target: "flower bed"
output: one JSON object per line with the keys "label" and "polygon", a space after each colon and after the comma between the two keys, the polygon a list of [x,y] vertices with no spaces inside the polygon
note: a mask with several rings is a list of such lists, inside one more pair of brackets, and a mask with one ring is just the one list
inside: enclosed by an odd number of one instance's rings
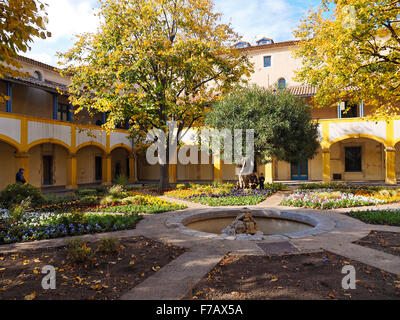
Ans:
{"label": "flower bed", "polygon": [[310,208],[317,209],[327,209],[342,208],[373,205],[381,204],[385,203],[385,200],[375,198],[371,196],[360,195],[356,195],[352,193],[330,192],[325,190],[318,192],[297,192],[285,197],[281,203],[281,205]]}
{"label": "flower bed", "polygon": [[94,207],[88,208],[85,210],[88,212],[103,212],[124,213],[143,213],[150,214],[161,213],[171,211],[182,210],[187,208],[187,206],[169,202],[162,200],[158,199],[154,203],[145,205],[125,204],[118,204],[102,205]]}
{"label": "flower bed", "polygon": [[138,213],[158,213],[185,209],[186,206],[166,201],[157,197],[128,190],[125,186],[116,185],[104,190],[99,188],[95,189],[78,190],[74,195],[62,198],[51,196],[44,197],[41,206],[32,206],[29,197],[19,204],[11,206],[6,209],[0,209],[0,244],[38,240],[100,232],[121,230],[133,228],[141,217]]}
{"label": "flower bed", "polygon": [[372,210],[360,211],[356,211],[348,212],[347,214],[352,217],[356,218],[364,222],[372,224],[379,224],[396,226],[400,226],[400,208],[393,208],[395,209]]}
{"label": "flower bed", "polygon": [[254,189],[256,190],[241,190],[235,189],[235,185],[227,183],[223,184],[205,185],[192,184],[190,187],[183,188],[183,187],[165,193],[167,196],[211,206],[228,206],[251,205],[255,205],[263,201],[277,191],[285,187],[284,185],[278,184],[266,184],[264,190]]}
{"label": "flower bed", "polygon": [[90,214],[81,212],[64,214],[54,213],[46,213],[28,212],[23,215],[18,221],[14,221],[10,211],[4,209],[0,209],[0,244],[47,239],[61,237],[120,230],[129,229],[133,228],[141,218],[141,216],[134,214],[115,215],[111,214]]}
{"label": "flower bed", "polygon": [[187,200],[211,206],[228,206],[251,205],[255,205],[263,201],[269,197],[274,192],[271,190],[233,190],[229,192],[225,192],[218,194],[205,194],[195,195],[185,198]]}

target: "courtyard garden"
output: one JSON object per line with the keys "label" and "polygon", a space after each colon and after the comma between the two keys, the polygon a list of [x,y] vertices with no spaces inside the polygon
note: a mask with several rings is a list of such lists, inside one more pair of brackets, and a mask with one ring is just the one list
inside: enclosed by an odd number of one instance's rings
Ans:
{"label": "courtyard garden", "polygon": [[[65,246],[23,251],[12,253],[0,254],[0,300],[7,300],[114,300],[160,270],[164,266],[183,253],[185,249],[164,244],[142,237],[135,237],[127,239],[121,239],[108,237],[91,243],[87,243],[80,239],[69,240]],[[42,287],[41,282],[43,275],[41,271],[43,267],[50,265],[55,266],[57,274],[57,290],[46,290]]]}
{"label": "courtyard garden", "polygon": [[387,188],[380,186],[355,185],[343,183],[313,183],[299,186],[297,190],[283,199],[281,205],[317,209],[329,209],[344,208],[379,205],[398,202],[400,201],[400,189],[396,188]]}
{"label": "courtyard garden", "polygon": [[211,185],[203,184],[178,184],[175,189],[172,190],[165,193],[166,196],[183,200],[211,206],[232,206],[255,205],[265,200],[277,191],[286,189],[287,187],[280,183],[273,183],[265,185],[264,189],[237,189],[235,184],[228,183],[216,184]]}
{"label": "courtyard garden", "polygon": [[30,185],[10,185],[0,193],[0,244],[4,244],[25,241],[30,241],[70,236],[130,229],[135,228],[137,222],[141,220],[143,214],[156,214],[169,211],[181,210],[186,208],[186,206],[163,200],[155,196],[141,193],[131,190],[129,186],[116,185],[109,188],[101,187],[94,189],[77,190],[74,194],[58,198],[54,195],[42,195],[40,190]]}

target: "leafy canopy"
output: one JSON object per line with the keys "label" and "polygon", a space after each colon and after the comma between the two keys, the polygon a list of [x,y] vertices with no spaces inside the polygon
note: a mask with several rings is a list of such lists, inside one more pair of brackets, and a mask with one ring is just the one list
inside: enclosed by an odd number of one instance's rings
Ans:
{"label": "leafy canopy", "polygon": [[129,119],[132,132],[143,137],[150,129],[158,128],[166,131],[167,121],[176,120],[179,131],[201,123],[208,102],[217,99],[223,94],[232,90],[233,86],[240,81],[243,75],[250,75],[250,64],[246,57],[230,46],[238,39],[238,35],[227,25],[219,23],[221,14],[213,12],[213,4],[211,0],[107,0],[102,2],[99,15],[101,23],[97,33],[82,34],[71,50],[62,55],[66,68],[62,74],[73,76],[69,87],[70,99],[73,105],[79,106],[77,112],[83,109],[93,112],[107,112],[108,116],[105,128],[111,130],[120,122]]}
{"label": "leafy canopy", "polygon": [[[29,45],[35,36],[44,39],[51,36],[51,33],[46,31],[46,25],[48,21],[45,9],[45,4],[37,0],[0,0],[0,78],[23,76],[28,76],[24,73],[17,70],[22,67],[20,63],[17,59],[19,52],[26,52],[30,49]],[[6,97],[0,92],[0,103],[9,97]]]}
{"label": "leafy canopy", "polygon": [[206,123],[211,127],[219,129],[228,129],[232,131],[236,129],[254,129],[254,147],[257,158],[263,162],[273,158],[289,162],[295,162],[313,157],[318,149],[318,123],[312,122],[311,107],[305,104],[304,100],[293,95],[287,90],[271,90],[253,85],[253,86],[241,88],[227,96],[224,100],[214,103],[212,110],[206,117]]}
{"label": "leafy canopy", "polygon": [[375,116],[389,116],[399,113],[400,91],[400,0],[323,0],[322,4],[318,10],[309,14],[294,33],[297,38],[302,40],[299,45],[295,55],[303,60],[303,66],[297,75],[297,79],[307,84],[318,86],[319,90],[315,97],[316,106],[326,106],[337,103],[338,99],[350,99],[355,102],[361,99],[367,104],[373,107]]}

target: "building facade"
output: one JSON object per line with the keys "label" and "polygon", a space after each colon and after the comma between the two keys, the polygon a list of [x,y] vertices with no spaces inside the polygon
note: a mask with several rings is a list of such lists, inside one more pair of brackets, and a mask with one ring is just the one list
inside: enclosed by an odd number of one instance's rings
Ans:
{"label": "building facade", "polygon": [[98,127],[105,121],[103,114],[90,115],[84,112],[75,117],[66,96],[58,92],[65,92],[68,80],[61,77],[56,69],[50,66],[30,59],[21,57],[22,71],[30,73],[30,78],[12,78],[0,81],[0,90],[8,95],[10,99],[0,106],[0,189],[15,181],[15,175],[19,168],[25,168],[25,177],[28,182],[43,189],[56,187],[74,189],[81,185],[98,183],[111,184],[113,179],[121,174],[129,177],[130,182],[134,182],[135,168],[132,151],[132,145],[127,130],[117,129],[108,135]]}
{"label": "building facade", "polygon": [[[32,184],[44,189],[56,187],[74,189],[80,185],[99,184],[109,184],[120,175],[126,176],[130,182],[154,182],[159,180],[159,165],[149,165],[141,153],[134,156],[127,129],[117,129],[108,135],[100,127],[107,115],[99,113],[92,115],[82,112],[74,116],[66,96],[58,92],[66,92],[67,79],[61,77],[53,67],[21,56],[22,70],[30,74],[30,78],[12,78],[0,80],[0,90],[12,98],[0,106],[0,189],[13,182],[18,168],[25,168],[25,178]],[[395,185],[400,175],[400,117],[385,121],[371,122],[363,119],[371,110],[361,102],[351,107],[344,101],[336,106],[312,110],[312,116],[319,124],[320,148],[315,158],[299,163],[287,163],[274,160],[270,164],[257,166],[257,173],[263,173],[268,181],[377,181]],[[265,87],[288,88],[294,95],[307,99],[315,95],[316,89],[299,84],[293,80],[295,70],[301,66],[301,61],[294,59],[291,52],[298,42],[290,41],[275,43],[272,39],[262,38],[253,46],[246,42],[237,43],[237,48],[247,54],[256,67],[249,82]],[[221,159],[209,157],[209,164],[170,165],[170,182],[199,181],[231,181],[237,179],[235,165],[225,164]],[[349,106],[350,112],[344,112]]]}

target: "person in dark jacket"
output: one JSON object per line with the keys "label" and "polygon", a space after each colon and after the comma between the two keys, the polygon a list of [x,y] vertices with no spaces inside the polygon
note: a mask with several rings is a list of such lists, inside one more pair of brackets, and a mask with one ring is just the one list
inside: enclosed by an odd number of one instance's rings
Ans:
{"label": "person in dark jacket", "polygon": [[250,185],[251,189],[254,189],[252,190],[256,189],[257,185],[258,185],[258,181],[257,176],[253,173],[250,177]]}
{"label": "person in dark jacket", "polygon": [[22,168],[21,167],[16,175],[16,183],[25,184],[26,182],[26,181],[23,174],[24,174],[24,169]]}
{"label": "person in dark jacket", "polygon": [[260,190],[263,190],[264,188],[265,179],[263,175],[263,173],[261,173],[259,178],[258,181],[259,179],[259,184]]}

